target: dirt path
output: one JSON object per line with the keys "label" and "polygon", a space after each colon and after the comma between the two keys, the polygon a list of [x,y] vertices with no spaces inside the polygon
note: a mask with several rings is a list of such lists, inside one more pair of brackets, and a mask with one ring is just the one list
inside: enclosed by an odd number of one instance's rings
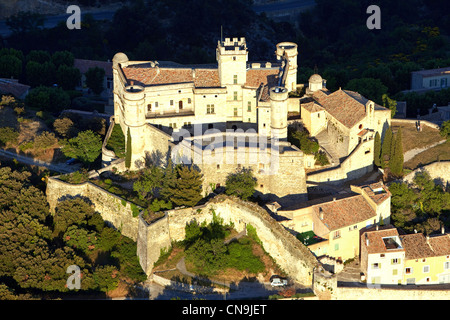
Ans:
{"label": "dirt path", "polygon": [[417,155],[429,149],[446,142],[446,139],[445,139],[438,142],[427,146],[422,148],[416,148],[408,151],[404,153],[404,162],[406,162],[412,159]]}

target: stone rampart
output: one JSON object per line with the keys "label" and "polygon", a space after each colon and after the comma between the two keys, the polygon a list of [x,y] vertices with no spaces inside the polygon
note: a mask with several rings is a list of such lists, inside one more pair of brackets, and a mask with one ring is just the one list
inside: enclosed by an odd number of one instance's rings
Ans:
{"label": "stone rampart", "polygon": [[406,175],[403,179],[403,181],[408,183],[412,183],[416,173],[427,171],[430,175],[431,179],[436,180],[445,186],[450,182],[450,161],[443,161],[441,162],[436,162],[426,165],[415,170]]}
{"label": "stone rampart", "polygon": [[226,223],[232,223],[237,231],[244,231],[249,224],[255,228],[264,248],[290,277],[300,283],[310,287],[312,281],[314,268],[319,264],[315,256],[291,234],[280,225],[263,209],[255,204],[222,195],[220,195],[209,201],[206,205],[192,208],[168,210],[165,217],[150,225],[144,230],[144,223],[140,224],[138,242],[138,248],[141,264],[147,274],[150,274],[153,263],[157,260],[162,249],[166,249],[171,242],[183,240],[185,236],[185,225],[193,221],[211,223],[214,213]]}
{"label": "stone rampart", "polygon": [[138,232],[138,218],[136,212],[141,208],[109,192],[90,182],[86,182],[79,184],[70,184],[53,177],[49,177],[46,192],[51,212],[54,212],[58,202],[63,200],[78,197],[86,197],[91,201],[96,211],[100,213],[105,221],[124,235],[136,241]]}

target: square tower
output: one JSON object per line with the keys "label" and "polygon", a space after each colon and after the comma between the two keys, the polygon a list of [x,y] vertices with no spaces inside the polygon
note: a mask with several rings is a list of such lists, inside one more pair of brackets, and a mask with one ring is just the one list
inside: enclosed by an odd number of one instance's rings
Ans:
{"label": "square tower", "polygon": [[240,39],[236,38],[227,38],[223,41],[218,41],[218,45],[216,51],[216,57],[218,64],[219,78],[222,87],[236,85],[243,86],[246,82],[246,67],[248,59],[248,53],[245,38],[241,37]]}

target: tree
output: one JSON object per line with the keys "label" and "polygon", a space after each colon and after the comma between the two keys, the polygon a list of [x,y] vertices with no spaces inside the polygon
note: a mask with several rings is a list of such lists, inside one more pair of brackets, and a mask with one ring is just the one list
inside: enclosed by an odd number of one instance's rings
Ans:
{"label": "tree", "polygon": [[57,235],[61,235],[65,233],[69,226],[74,225],[86,225],[89,219],[94,215],[95,211],[88,202],[81,198],[74,198],[59,202],[55,210],[54,221],[54,231]]}
{"label": "tree", "polygon": [[16,56],[10,55],[3,55],[5,56],[0,56],[0,77],[5,78],[12,78],[19,79],[22,73],[22,61],[18,58]]}
{"label": "tree", "polygon": [[381,167],[382,163],[381,152],[381,138],[379,132],[376,132],[374,143],[374,163],[377,167]]}
{"label": "tree", "polygon": [[40,86],[39,87],[32,89],[26,97],[25,102],[28,107],[39,110],[53,112],[59,112],[64,109],[68,108],[70,105],[70,99],[69,95],[60,88],[55,88]]}
{"label": "tree", "polygon": [[72,137],[76,129],[73,122],[70,118],[65,117],[63,118],[59,118],[54,121],[53,126],[55,130],[61,137],[65,138]]}
{"label": "tree", "polygon": [[101,153],[102,143],[100,136],[90,130],[88,130],[79,133],[76,138],[71,138],[66,145],[63,146],[62,151],[66,157],[75,158],[80,160],[85,164],[89,164],[95,161]]}
{"label": "tree", "polygon": [[65,65],[66,64],[61,64],[58,68],[56,72],[56,81],[58,85],[59,86],[65,90],[74,90],[80,81],[81,77],[81,73],[80,72],[77,68]]}
{"label": "tree", "polygon": [[391,146],[393,137],[392,132],[392,130],[389,126],[386,130],[384,138],[382,143],[381,158],[382,164],[381,162],[382,168],[385,168],[386,167],[385,158],[386,156],[390,156],[391,152]]}
{"label": "tree", "polygon": [[403,164],[404,160],[402,142],[402,134],[401,127],[395,135],[393,146],[390,151],[391,153],[390,161],[389,162],[389,166],[390,170],[395,176],[400,177],[403,175]]}
{"label": "tree", "polygon": [[130,168],[131,167],[132,149],[132,143],[131,139],[130,128],[128,128],[127,133],[127,142],[126,147],[125,164],[126,168]]}
{"label": "tree", "polygon": [[57,51],[51,56],[51,60],[56,67],[58,68],[62,65],[64,65],[68,67],[72,67],[74,64],[74,54],[69,51]]}
{"label": "tree", "polygon": [[101,94],[104,89],[104,79],[105,73],[104,69],[96,67],[92,68],[89,68],[87,72],[85,74],[87,87],[92,90],[95,94]]}
{"label": "tree", "polygon": [[442,122],[440,129],[440,135],[448,140],[449,138],[450,140],[450,120],[449,120]]}
{"label": "tree", "polygon": [[389,98],[387,94],[383,94],[382,96],[383,106],[391,110],[391,118],[394,118],[395,115],[397,110],[397,101],[393,99]]}
{"label": "tree", "polygon": [[361,78],[357,79],[353,79],[348,82],[346,86],[347,89],[354,91],[359,93],[368,99],[372,100],[378,104],[382,104],[382,96],[387,93],[387,88],[379,79],[367,78]]}
{"label": "tree", "polygon": [[133,186],[133,190],[138,193],[138,197],[142,200],[150,200],[155,197],[160,187],[163,180],[164,174],[163,170],[159,167],[155,166],[150,167],[145,169],[140,172],[138,179],[134,182]]}
{"label": "tree", "polygon": [[202,191],[202,174],[197,170],[193,167],[185,166],[178,166],[177,169],[177,177],[175,189],[171,190],[172,194],[171,198],[167,199],[178,206],[193,206],[197,204],[202,198],[201,189]]}
{"label": "tree", "polygon": [[253,175],[251,168],[243,168],[234,173],[231,173],[227,176],[226,181],[225,191],[227,195],[233,195],[238,197],[244,200],[246,200],[254,194],[257,183],[257,179]]}
{"label": "tree", "polygon": [[109,265],[103,266],[98,266],[93,273],[93,277],[97,286],[100,291],[107,292],[114,290],[118,286],[119,278],[119,273],[116,267]]}
{"label": "tree", "polygon": [[20,11],[15,15],[11,16],[6,19],[6,24],[13,33],[24,33],[38,30],[43,27],[45,20],[45,16],[38,13],[28,12],[24,11]]}

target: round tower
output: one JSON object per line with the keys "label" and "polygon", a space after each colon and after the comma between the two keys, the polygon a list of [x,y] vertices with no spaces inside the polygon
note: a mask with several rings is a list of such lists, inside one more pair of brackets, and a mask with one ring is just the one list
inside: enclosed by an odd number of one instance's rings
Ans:
{"label": "round tower", "polygon": [[309,85],[308,87],[311,92],[315,92],[315,91],[323,89],[323,81],[322,77],[318,74],[313,74],[309,79]]}
{"label": "round tower", "polygon": [[296,91],[297,87],[297,72],[298,64],[297,66],[298,44],[291,42],[282,42],[277,44],[276,48],[276,52],[277,60],[284,60],[285,54],[288,61],[289,67],[288,65],[287,75],[285,83],[286,88],[290,91]]}
{"label": "round tower", "polygon": [[132,84],[125,87],[123,94],[124,117],[123,121],[124,125],[121,129],[125,129],[124,136],[128,139],[128,131],[129,129],[132,142],[131,163],[131,169],[135,169],[135,161],[144,157],[145,145],[145,125],[146,121],[145,110],[145,98],[144,87]]}
{"label": "round tower", "polygon": [[279,140],[287,140],[287,112],[288,108],[287,106],[288,92],[288,88],[282,87],[277,86],[270,89],[270,96],[271,118],[271,139],[277,138]]}

